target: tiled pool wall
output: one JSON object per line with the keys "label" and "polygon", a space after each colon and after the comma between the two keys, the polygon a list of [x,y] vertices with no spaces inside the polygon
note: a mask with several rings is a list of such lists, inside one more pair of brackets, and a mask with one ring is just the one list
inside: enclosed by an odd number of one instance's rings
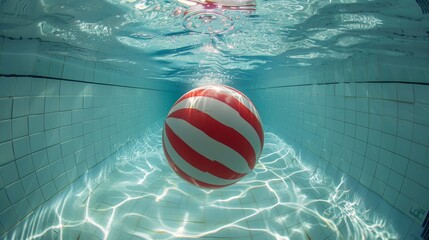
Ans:
{"label": "tiled pool wall", "polygon": [[96,64],[67,57],[49,56],[38,51],[38,40],[0,39],[0,210],[0,237],[31,212],[66,188],[88,170],[94,167],[113,154],[128,142],[140,136],[145,126],[165,116],[166,112],[178,97],[177,85],[166,82],[147,82],[118,74],[108,70],[108,65]]}
{"label": "tiled pool wall", "polygon": [[410,57],[391,57],[370,55],[346,60],[334,66],[323,66],[311,68],[299,72],[286,69],[276,72],[264,72],[257,78],[265,80],[243,88],[259,109],[263,121],[267,123],[289,143],[304,154],[311,155],[313,164],[321,172],[328,167],[351,177],[379,195],[392,205],[421,224],[425,217],[429,208],[429,79],[429,61]]}

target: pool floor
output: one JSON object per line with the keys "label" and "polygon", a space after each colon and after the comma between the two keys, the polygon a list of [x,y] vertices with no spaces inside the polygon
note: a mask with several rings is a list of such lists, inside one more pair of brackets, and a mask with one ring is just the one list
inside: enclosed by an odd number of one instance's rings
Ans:
{"label": "pool floor", "polygon": [[115,169],[100,185],[70,188],[26,219],[15,231],[15,236],[26,233],[22,238],[31,239],[188,239],[331,239],[395,239],[401,236],[400,229],[395,229],[391,220],[394,213],[396,219],[402,216],[385,202],[378,203],[374,209],[368,209],[366,201],[372,201],[368,196],[360,196],[366,191],[355,189],[351,191],[345,178],[341,178],[336,181],[326,175],[321,177],[311,167],[305,166],[297,153],[279,137],[270,131],[265,133],[265,144],[262,156],[252,173],[234,185],[218,190],[200,189],[186,182],[177,176],[167,164],[162,151],[161,134],[162,128],[160,123],[142,138],[122,150],[115,162]]}

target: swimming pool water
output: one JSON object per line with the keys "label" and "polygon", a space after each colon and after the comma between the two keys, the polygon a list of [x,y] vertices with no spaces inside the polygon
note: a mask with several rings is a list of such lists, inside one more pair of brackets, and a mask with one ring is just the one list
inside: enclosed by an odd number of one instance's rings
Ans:
{"label": "swimming pool water", "polygon": [[32,214],[8,235],[12,239],[186,239],[190,238],[203,239],[399,239],[415,237],[415,233],[411,230],[412,222],[373,193],[339,175],[335,177],[320,174],[304,161],[296,151],[273,132],[267,131],[265,135],[266,143],[261,158],[254,171],[235,185],[223,189],[211,190],[198,188],[179,178],[170,168],[164,159],[161,140],[162,124],[156,123],[146,130],[143,137],[135,140],[127,146],[121,149],[110,167],[105,167],[83,178]]}
{"label": "swimming pool water", "polygon": [[[144,0],[2,0],[0,4],[0,238],[11,239],[304,239],[428,239],[429,229],[429,37],[428,0],[308,0],[250,0],[249,9],[240,12],[217,8],[211,12],[191,7],[196,1]],[[251,98],[260,113],[264,125],[266,142],[262,156],[254,171],[235,185],[220,190],[206,190],[193,187],[178,177],[167,164],[161,148],[161,127],[168,110],[180,95],[194,87],[210,83],[223,83],[238,89]]]}

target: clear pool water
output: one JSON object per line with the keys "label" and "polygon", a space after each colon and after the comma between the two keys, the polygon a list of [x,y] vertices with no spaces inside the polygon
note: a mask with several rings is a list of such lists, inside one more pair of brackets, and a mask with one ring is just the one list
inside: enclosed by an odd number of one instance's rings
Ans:
{"label": "clear pool water", "polygon": [[166,162],[162,149],[162,124],[157,123],[145,130],[144,137],[137,139],[121,150],[110,168],[106,167],[84,179],[38,210],[13,231],[10,238],[37,239],[243,239],[397,239],[406,236],[410,223],[405,216],[382,201],[374,194],[342,178],[336,179],[327,175],[323,176],[313,171],[293,148],[273,132],[267,131],[265,135],[266,141],[262,156],[254,171],[247,177],[233,186],[217,190],[199,189],[179,178],[170,168]]}
{"label": "clear pool water", "polygon": [[[0,239],[331,239],[429,239],[429,29],[429,2],[425,0],[277,0],[233,1],[236,6],[228,5],[228,1],[160,0],[0,0]],[[234,185],[215,190],[197,188],[178,177],[168,165],[162,150],[161,135],[164,118],[174,101],[190,88],[210,83],[221,83],[235,87],[250,97],[260,113],[265,128],[265,143],[262,155],[253,172]]]}

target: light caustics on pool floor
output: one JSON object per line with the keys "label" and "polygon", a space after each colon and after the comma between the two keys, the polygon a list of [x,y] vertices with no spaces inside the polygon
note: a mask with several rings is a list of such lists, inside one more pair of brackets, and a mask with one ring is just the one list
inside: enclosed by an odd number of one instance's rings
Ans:
{"label": "light caustics on pool floor", "polygon": [[[116,169],[98,186],[93,187],[94,179],[87,179],[88,184],[81,188],[71,188],[53,201],[40,208],[16,228],[13,233],[14,239],[167,239],[206,238],[235,239],[396,239],[397,234],[385,219],[366,209],[358,197],[347,189],[344,179],[336,184],[326,177],[322,179],[309,168],[304,165],[293,149],[274,133],[268,131],[265,135],[266,141],[261,159],[252,173],[233,186],[216,190],[199,189],[179,178],[168,166],[163,155],[161,139],[162,125],[157,124],[148,130],[144,138],[134,142],[131,147],[123,149],[115,164]],[[97,177],[101,180],[105,177],[101,171]]]}

